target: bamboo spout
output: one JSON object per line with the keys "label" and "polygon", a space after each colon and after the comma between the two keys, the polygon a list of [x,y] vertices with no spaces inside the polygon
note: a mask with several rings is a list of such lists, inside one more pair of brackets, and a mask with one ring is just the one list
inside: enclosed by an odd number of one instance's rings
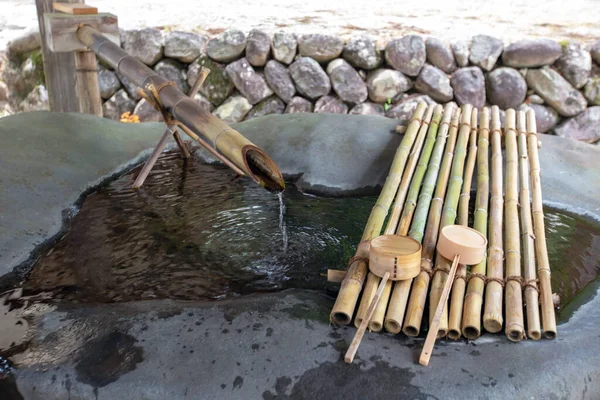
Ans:
{"label": "bamboo spout", "polygon": [[161,106],[178,121],[192,132],[203,137],[225,156],[229,160],[258,184],[270,191],[279,192],[285,190],[285,182],[279,169],[272,159],[262,150],[224,122],[203,109],[168,81],[105,37],[98,30],[87,25],[81,25],[77,32],[78,39],[118,72],[128,78],[135,84],[141,88],[148,89],[152,87]]}

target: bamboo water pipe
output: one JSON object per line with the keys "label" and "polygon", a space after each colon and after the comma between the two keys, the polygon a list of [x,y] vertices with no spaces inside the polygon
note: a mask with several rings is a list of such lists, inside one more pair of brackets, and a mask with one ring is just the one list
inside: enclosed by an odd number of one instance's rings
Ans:
{"label": "bamboo water pipe", "polygon": [[[477,187],[476,200],[474,214],[474,228],[487,237],[488,212],[489,192],[489,158],[488,154],[489,146],[490,114],[488,108],[484,108],[481,113],[480,118],[480,126],[478,138],[477,161]],[[480,336],[481,330],[481,316],[483,304],[483,299],[486,277],[486,255],[481,262],[476,265],[472,266],[469,275],[467,289],[464,301],[462,324],[462,333],[465,338],[473,340]]]}
{"label": "bamboo water pipe", "polygon": [[[467,160],[464,169],[464,174],[462,186],[458,207],[458,223],[459,225],[468,227],[469,206],[471,189],[473,175],[477,153],[477,139],[478,111],[474,108],[471,114],[471,128]],[[461,263],[458,266],[452,287],[448,320],[448,338],[455,340],[461,338],[461,324],[467,275],[466,277],[467,268],[466,264]],[[480,225],[483,221],[476,221],[480,224],[476,226],[475,221],[473,228],[480,232]]]}
{"label": "bamboo water pipe", "polygon": [[414,218],[417,222],[417,216],[426,218],[427,222],[423,238],[422,245],[421,271],[418,276],[414,279],[404,320],[403,331],[407,336],[418,336],[420,331],[432,270],[432,262],[438,237],[441,212],[455,147],[461,112],[461,109],[456,109],[453,116],[441,166],[436,180],[434,196],[429,205],[424,202],[419,201]]}
{"label": "bamboo water pipe", "polygon": [[[423,182],[427,170],[435,170],[436,177],[442,155],[454,104],[448,103],[443,111],[440,105],[436,109],[429,128],[428,138],[418,163],[402,212],[402,216],[396,231],[397,235],[406,236],[418,200],[429,191],[428,199],[422,198],[427,204],[428,209],[435,178],[432,183]],[[385,316],[384,323],[385,328],[388,332],[396,334],[401,332],[405,312],[413,279],[393,282],[393,289]],[[411,237],[421,243],[426,216],[422,216],[421,229],[416,229]],[[419,196],[422,184],[424,193]],[[440,125],[442,114],[444,119]]]}
{"label": "bamboo water pipe", "polygon": [[[388,220],[384,234],[389,235],[394,234],[408,189],[415,171],[419,157],[425,143],[425,139],[429,137],[430,125],[433,115],[434,109],[441,111],[441,106],[429,105],[427,109],[420,128],[403,173],[401,182],[389,215]],[[393,281],[389,280],[386,285],[368,326],[369,330],[374,332],[378,332],[382,330],[385,315],[389,300]],[[359,325],[363,318],[364,312],[372,299],[363,295],[355,320],[355,327]],[[378,285],[381,279],[371,279]],[[368,283],[371,277],[372,272],[369,272]]]}
{"label": "bamboo water pipe", "polygon": [[502,170],[501,129],[499,111],[498,106],[492,106],[491,145],[491,188],[489,230],[488,234],[489,239],[487,279],[483,320],[484,327],[488,332],[497,333],[502,329],[503,321],[502,307],[503,303],[503,265],[504,261],[503,242],[503,213]]}
{"label": "bamboo water pipe", "polygon": [[[466,155],[466,150],[471,130],[471,119],[472,107],[470,104],[462,105],[462,110],[461,121],[449,179],[440,221],[440,231],[445,227],[454,224],[457,216],[457,210],[460,193],[462,187],[464,166]],[[431,324],[437,305],[440,300],[444,288],[448,279],[452,264],[451,260],[437,253],[436,256],[430,293],[430,304],[429,323]],[[447,335],[448,327],[448,308],[446,303],[442,310],[439,328],[438,337],[443,337]]]}
{"label": "bamboo water pipe", "polygon": [[401,180],[402,174],[420,126],[427,104],[420,101],[410,121],[407,129],[394,157],[390,170],[376,204],[373,208],[363,232],[362,238],[355,255],[350,261],[346,276],[342,282],[339,293],[330,315],[331,321],[341,325],[346,325],[350,323],[355,312],[356,304],[368,271],[368,257],[369,241],[378,236],[380,232]]}
{"label": "bamboo water pipe", "polygon": [[517,145],[516,116],[515,110],[509,108],[505,115],[505,129],[504,136],[506,159],[505,168],[506,172],[505,185],[505,216],[504,227],[506,272],[505,287],[505,298],[506,316],[505,332],[509,340],[517,342],[525,338],[522,296],[521,257],[520,246],[520,232],[518,208],[518,183],[519,161]]}
{"label": "bamboo water pipe", "polygon": [[557,334],[556,322],[551,287],[551,275],[546,242],[544,216],[543,212],[541,182],[540,177],[540,167],[538,151],[538,143],[535,113],[530,109],[527,113],[527,130],[528,152],[530,164],[530,179],[532,191],[532,209],[535,240],[536,257],[538,265],[537,269],[540,288],[542,325],[544,333],[544,337],[548,339],[554,339]]}
{"label": "bamboo water pipe", "polygon": [[136,85],[150,93],[161,108],[165,109],[174,119],[189,128],[192,132],[205,138],[228,159],[258,184],[269,190],[278,192],[284,190],[285,186],[282,174],[276,164],[258,147],[218,118],[206,111],[180,91],[173,83],[162,77],[108,39],[97,30],[88,25],[82,25],[77,31],[77,38],[119,73],[127,77]]}
{"label": "bamboo water pipe", "polygon": [[541,336],[539,305],[539,295],[535,267],[535,250],[533,226],[531,212],[530,194],[529,185],[529,161],[527,153],[527,140],[526,115],[524,111],[520,111],[517,115],[519,166],[520,193],[519,194],[523,259],[524,293],[525,297],[527,321],[527,333],[529,338],[535,340],[539,340]]}

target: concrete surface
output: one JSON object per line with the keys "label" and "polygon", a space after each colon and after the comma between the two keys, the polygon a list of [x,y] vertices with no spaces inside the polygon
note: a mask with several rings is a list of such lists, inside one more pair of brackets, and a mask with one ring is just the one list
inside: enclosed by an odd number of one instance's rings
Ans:
{"label": "concrete surface", "polygon": [[[31,307],[24,315],[33,322],[28,332],[29,350],[14,357],[17,390],[27,399],[77,399],[252,398],[335,399],[395,398],[486,399],[525,398],[572,398],[595,399],[600,398],[600,372],[596,355],[600,353],[600,297],[597,293],[565,323],[559,326],[558,340],[512,344],[502,337],[485,335],[474,343],[440,343],[428,369],[415,364],[422,340],[369,333],[359,351],[359,360],[350,367],[340,360],[355,329],[330,327],[327,318],[333,299],[316,292],[296,290],[276,294],[247,296],[232,300],[210,303],[155,301],[93,306]],[[62,229],[64,210],[73,210],[85,191],[138,160],[142,151],[155,143],[163,128],[159,124],[126,125],[89,116],[38,112],[0,119],[0,210],[0,276],[27,258],[29,253]],[[304,116],[275,116],[254,120],[235,126],[268,152],[287,174],[293,175],[306,190],[331,188],[333,193],[360,190],[364,182],[383,182],[385,171],[364,169],[374,161],[388,166],[400,136],[390,132],[396,123],[377,117],[308,115]],[[599,148],[544,135],[541,156],[545,200],[600,219]],[[373,152],[364,156],[364,145]]]}

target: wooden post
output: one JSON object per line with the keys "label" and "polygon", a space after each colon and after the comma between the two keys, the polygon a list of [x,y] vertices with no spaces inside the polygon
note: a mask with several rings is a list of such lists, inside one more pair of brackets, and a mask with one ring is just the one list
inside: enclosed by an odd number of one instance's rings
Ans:
{"label": "wooden post", "polygon": [[[82,112],[102,116],[102,109],[97,78],[96,63],[96,55],[90,51],[79,55],[75,52],[63,53],[55,53],[50,50],[44,20],[44,14],[53,12],[53,0],[36,0],[36,7],[41,38],[46,88],[48,92],[51,111],[60,112]],[[70,3],[84,3],[80,0],[68,0],[59,2]]]}

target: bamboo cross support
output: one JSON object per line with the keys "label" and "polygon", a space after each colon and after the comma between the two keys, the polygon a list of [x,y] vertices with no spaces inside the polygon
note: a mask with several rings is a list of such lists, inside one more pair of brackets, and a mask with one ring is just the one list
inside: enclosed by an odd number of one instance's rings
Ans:
{"label": "bamboo cross support", "polygon": [[540,287],[541,304],[542,314],[542,323],[544,335],[547,339],[554,339],[557,334],[556,322],[553,302],[552,297],[550,266],[548,256],[545,234],[545,227],[542,200],[542,195],[540,175],[540,165],[539,161],[537,131],[535,116],[534,111],[530,110],[527,113],[527,130],[528,152],[530,164],[530,177],[532,192],[532,212],[534,225],[536,257],[538,264],[537,269]]}

